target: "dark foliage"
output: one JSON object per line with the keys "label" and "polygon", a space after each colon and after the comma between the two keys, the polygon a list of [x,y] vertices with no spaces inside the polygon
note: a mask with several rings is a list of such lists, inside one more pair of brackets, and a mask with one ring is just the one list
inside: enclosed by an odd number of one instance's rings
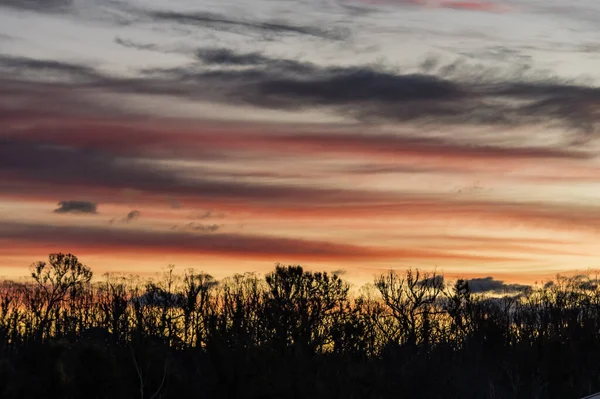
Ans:
{"label": "dark foliage", "polygon": [[443,277],[414,271],[385,273],[352,295],[348,284],[335,274],[304,271],[300,266],[278,266],[263,279],[253,274],[236,275],[218,282],[209,275],[189,270],[178,276],[171,267],[159,281],[142,282],[132,277],[105,276],[101,281],[91,282],[92,272],[71,254],[50,254],[49,261],[33,264],[30,283],[2,282],[0,286],[0,398],[108,398],[112,399],[221,398],[261,399],[338,398],[495,398],[578,398],[600,389],[600,317],[600,291],[597,280],[586,277],[562,278],[538,288],[517,290],[508,295],[475,293],[466,279],[446,287]]}

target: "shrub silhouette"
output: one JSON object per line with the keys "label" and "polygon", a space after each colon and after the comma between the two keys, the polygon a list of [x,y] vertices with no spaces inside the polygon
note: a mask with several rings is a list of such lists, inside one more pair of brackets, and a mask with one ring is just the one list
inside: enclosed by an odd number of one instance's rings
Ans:
{"label": "shrub silhouette", "polygon": [[401,273],[391,271],[376,277],[373,282],[355,291],[336,274],[308,271],[299,266],[278,265],[263,278],[253,273],[238,274],[217,282],[211,275],[189,269],[178,275],[170,266],[159,280],[144,281],[131,277],[107,275],[92,283],[92,272],[72,254],[50,254],[48,261],[33,264],[29,282],[4,281],[0,285],[0,398],[182,398],[464,398],[577,398],[600,390],[600,318],[600,291],[597,279],[588,276],[560,277],[542,286],[503,296],[474,292],[466,279],[446,285],[443,276],[412,270]]}

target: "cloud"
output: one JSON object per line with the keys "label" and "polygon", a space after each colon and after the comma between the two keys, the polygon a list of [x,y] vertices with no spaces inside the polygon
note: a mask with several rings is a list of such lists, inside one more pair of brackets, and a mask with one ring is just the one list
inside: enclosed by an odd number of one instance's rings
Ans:
{"label": "cloud", "polygon": [[[540,75],[520,69],[505,71],[495,71],[459,62],[447,65],[432,65],[430,73],[403,73],[371,65],[357,66],[321,66],[299,61],[273,58],[257,53],[235,53],[229,50],[213,50],[212,56],[198,55],[214,63],[222,63],[221,68],[207,70],[201,64],[175,68],[147,70],[137,78],[120,78],[103,75],[87,66],[17,58],[0,59],[0,70],[10,68],[15,78],[26,78],[28,74],[70,74],[77,89],[93,88],[116,92],[149,95],[177,96],[184,99],[285,110],[326,109],[367,123],[398,122],[442,126],[455,125],[520,126],[533,124],[560,125],[581,133],[590,134],[600,130],[596,105],[600,100],[600,88],[573,81]],[[245,68],[228,68],[227,64],[243,63]]]}
{"label": "cloud", "polygon": [[336,259],[388,259],[399,254],[398,251],[311,240],[280,238],[257,235],[230,234],[226,233],[211,235],[204,234],[200,235],[190,232],[174,232],[146,231],[115,228],[109,229],[94,227],[37,225],[0,222],[0,240],[7,239],[29,243],[36,243],[40,246],[64,247],[71,251],[105,250],[109,252],[135,252],[142,249],[147,253],[159,252],[169,254],[208,254],[233,257],[242,256],[250,258],[267,259],[272,261],[274,257],[293,257],[299,260]]}
{"label": "cloud", "polygon": [[73,0],[0,0],[0,7],[8,7],[15,8],[38,11],[39,12],[58,12],[63,11],[67,9],[73,5]]}
{"label": "cloud", "polygon": [[155,44],[145,44],[139,43],[129,40],[118,37],[114,38],[114,42],[124,47],[131,48],[138,50],[154,51],[158,51],[165,52],[161,47]]}
{"label": "cloud", "polygon": [[175,294],[168,292],[153,284],[151,284],[146,287],[146,291],[144,294],[131,298],[130,301],[141,306],[165,306],[171,308],[184,307],[185,303],[184,297],[180,294]]}
{"label": "cloud", "polygon": [[223,48],[207,48],[205,49],[200,49],[197,54],[198,58],[205,64],[225,65],[232,65],[239,66],[263,64],[274,62],[271,58],[265,56],[259,52],[243,53],[237,53],[229,49]]}
{"label": "cloud", "polygon": [[143,51],[149,51],[170,54],[176,54],[189,55],[191,50],[185,46],[181,45],[161,45],[150,43],[143,43],[128,39],[118,36],[114,38],[114,42],[119,45],[123,47]]}
{"label": "cloud", "polygon": [[215,213],[211,210],[208,210],[203,212],[195,214],[190,215],[189,218],[200,220],[211,219],[221,219],[225,218],[225,214],[221,213]]}
{"label": "cloud", "polygon": [[205,219],[211,217],[213,213],[212,211],[207,211],[197,217],[199,219]]}
{"label": "cloud", "polygon": [[[334,188],[281,181],[267,183],[223,178],[221,174],[213,176],[211,169],[202,167],[193,178],[175,167],[165,168],[145,154],[130,154],[127,147],[136,152],[151,140],[132,127],[132,135],[121,129],[102,128],[96,129],[80,123],[80,129],[89,135],[80,134],[80,130],[74,130],[64,137],[43,129],[36,135],[28,136],[26,132],[0,141],[0,168],[5,174],[0,193],[21,198],[44,198],[52,200],[57,190],[75,198],[92,193],[96,201],[111,202],[123,200],[123,190],[135,190],[140,193],[140,200],[153,201],[165,206],[165,198],[177,198],[187,207],[200,207],[207,209],[217,205],[220,209],[260,213],[265,217],[291,218],[310,217],[332,220],[372,217],[402,216],[410,220],[426,220],[437,214],[442,220],[485,220],[489,223],[512,225],[528,225],[553,228],[560,227],[594,229],[600,217],[595,207],[520,201],[484,200],[453,197],[430,197],[423,194],[396,193],[354,188]],[[444,141],[412,141],[393,137],[348,135],[346,143],[344,136],[292,134],[291,138],[284,136],[271,138],[271,143],[280,143],[271,149],[276,154],[284,148],[294,153],[320,154],[346,148],[361,159],[387,153],[396,158],[415,157],[422,165],[426,156],[439,157],[445,162],[457,159],[472,163],[478,159],[487,165],[497,159],[505,160],[507,164],[532,158],[566,160],[581,160],[581,153],[549,149],[493,149],[470,146],[459,147]],[[192,147],[186,139],[180,139],[175,129],[167,130],[155,144],[160,146],[178,145]],[[245,139],[256,145],[245,149],[251,151],[268,148],[269,139],[249,134]],[[112,146],[96,148],[96,142],[103,146],[113,140],[118,153],[111,153]],[[219,135],[230,141],[237,141],[236,135]],[[117,145],[119,136],[125,138],[120,149]],[[557,173],[568,173],[568,169],[557,168]],[[219,145],[207,142],[209,146]]]}
{"label": "cloud", "polygon": [[561,159],[582,160],[594,158],[595,154],[563,147],[536,147],[530,146],[524,147],[492,145],[477,145],[470,143],[461,143],[446,137],[425,137],[405,136],[389,134],[362,134],[350,133],[346,134],[326,133],[319,134],[290,134],[277,137],[271,137],[271,141],[284,147],[291,148],[295,151],[302,150],[312,152],[344,152],[361,154],[361,156],[374,155],[380,157],[387,154],[396,157],[417,156],[421,158],[434,157],[443,157],[447,159],[482,159],[489,160],[532,159]]}
{"label": "cloud", "polygon": [[[13,181],[18,182],[17,189],[20,195],[25,195],[24,184],[31,190],[43,190],[54,193],[58,187],[66,188],[71,187],[83,192],[95,189],[129,190],[134,189],[151,195],[160,196],[162,201],[165,196],[181,198],[191,197],[218,200],[238,201],[243,199],[266,204],[289,205],[303,203],[337,204],[362,202],[367,204],[378,199],[392,198],[385,194],[370,193],[356,190],[304,187],[291,184],[273,184],[218,180],[210,178],[210,172],[206,178],[187,178],[176,169],[162,167],[142,159],[133,157],[122,157],[94,150],[63,146],[54,146],[17,139],[4,139],[0,144],[0,169],[11,174]],[[10,185],[6,184],[0,187],[0,192],[10,190]]]}
{"label": "cloud", "polygon": [[359,0],[365,3],[374,4],[399,5],[402,6],[414,6],[431,9],[442,8],[473,11],[496,12],[506,12],[512,10],[509,7],[495,3],[486,1],[470,1],[448,0]]}
{"label": "cloud", "polygon": [[185,225],[184,229],[188,229],[207,233],[212,233],[216,232],[221,229],[222,225],[214,224],[198,224],[194,222],[191,222],[186,225]]}
{"label": "cloud", "polygon": [[272,58],[256,53],[234,53],[229,50],[219,50],[220,57],[213,57],[212,62],[220,61],[224,65],[236,63],[246,65],[244,69],[225,68],[207,71],[196,66],[163,70],[148,71],[156,78],[169,78],[191,85],[199,85],[214,94],[213,101],[256,105],[267,108],[292,110],[325,107],[370,123],[390,121],[419,123],[481,125],[520,125],[553,122],[588,132],[597,131],[598,116],[594,105],[600,100],[600,88],[578,84],[572,81],[544,76],[537,76],[522,69],[501,72],[460,63],[431,66],[432,73],[402,73],[375,66],[345,66],[323,67],[304,62]]}
{"label": "cloud", "polygon": [[141,212],[136,210],[133,210],[128,213],[125,218],[124,221],[129,222],[137,219],[141,216]]}
{"label": "cloud", "polygon": [[[191,179],[176,168],[164,168],[146,158],[118,155],[83,146],[74,135],[70,147],[66,143],[44,142],[44,136],[32,138],[22,134],[20,139],[6,138],[0,142],[0,168],[5,174],[0,190],[4,197],[47,199],[52,200],[57,190],[72,197],[94,195],[95,200],[106,202],[122,202],[124,189],[141,193],[138,199],[164,205],[166,197],[180,199],[186,206],[208,208],[217,206],[224,211],[259,213],[263,218],[302,218],[311,217],[326,220],[357,220],[370,217],[400,217],[414,221],[431,220],[431,215],[436,215],[441,223],[451,223],[456,220],[486,221],[486,225],[525,226],[595,230],[600,216],[595,207],[554,204],[530,201],[475,200],[471,198],[443,197],[348,188],[331,188],[289,183],[262,183],[216,179],[208,169]],[[489,159],[482,155],[482,160],[489,164]],[[468,151],[463,157],[469,158]]]}
{"label": "cloud", "polygon": [[427,250],[415,248],[401,249],[388,247],[344,244],[329,241],[274,237],[266,235],[225,233],[213,234],[200,234],[190,231],[151,231],[128,228],[114,228],[34,224],[25,224],[0,221],[0,243],[10,242],[13,248],[26,248],[46,251],[61,248],[68,253],[106,252],[114,255],[120,253],[138,253],[142,251],[146,254],[160,253],[166,255],[186,254],[193,255],[213,255],[233,258],[256,259],[273,261],[274,258],[286,258],[285,262],[306,261],[343,260],[349,261],[364,260],[374,261],[381,260],[442,260],[501,262],[517,260],[513,258],[481,255],[456,254],[446,251]]}
{"label": "cloud", "polygon": [[347,32],[342,32],[331,29],[324,29],[314,26],[309,26],[295,25],[282,21],[255,21],[247,19],[234,19],[220,14],[204,12],[186,13],[182,13],[166,11],[150,11],[145,14],[156,21],[175,23],[182,25],[189,25],[209,28],[217,30],[230,31],[242,34],[246,34],[254,32],[265,35],[277,35],[288,34],[310,36],[324,39],[335,40],[340,40],[347,36]]}
{"label": "cloud", "polygon": [[61,201],[58,203],[59,207],[52,212],[59,213],[84,213],[93,214],[97,213],[97,204],[93,202],[83,201],[70,200],[68,201]]}
{"label": "cloud", "polygon": [[[41,123],[19,128],[18,137],[24,142],[56,148],[69,148],[90,153],[105,154],[125,161],[142,157],[150,168],[153,160],[180,159],[234,165],[243,159],[258,165],[264,160],[288,156],[309,159],[319,156],[359,159],[371,162],[365,165],[353,163],[328,168],[328,172],[358,177],[370,174],[395,173],[425,173],[510,172],[513,179],[535,180],[554,179],[589,181],[595,180],[599,172],[588,160],[595,158],[595,153],[585,148],[562,143],[541,146],[503,139],[469,141],[471,132],[451,132],[436,136],[423,136],[383,133],[366,129],[361,133],[337,129],[309,132],[289,128],[273,130],[239,124],[222,129],[216,129],[212,126],[200,124],[194,130],[169,122],[156,121],[151,125],[133,118],[128,121],[109,122],[90,118],[70,120],[64,119],[51,123]],[[324,173],[274,168],[268,171],[236,170],[228,166],[203,170],[203,178],[214,180],[280,180],[310,177]],[[515,162],[520,162],[520,174],[514,174]],[[30,121],[30,117],[23,115],[23,122]],[[543,170],[538,167],[541,162],[545,163]]]}
{"label": "cloud", "polygon": [[515,284],[508,284],[501,280],[497,280],[490,276],[488,277],[468,279],[467,281],[471,290],[471,292],[475,293],[494,292],[498,293],[503,292],[521,292],[526,291],[531,289],[531,286],[527,285]]}
{"label": "cloud", "polygon": [[448,0],[442,1],[438,4],[438,7],[443,8],[457,9],[473,11],[498,12],[507,12],[511,10],[509,7],[499,5],[495,3],[490,2],[474,1],[467,1]]}
{"label": "cloud", "polygon": [[101,81],[103,78],[93,67],[75,63],[52,60],[37,59],[25,57],[0,55],[0,71],[7,73],[13,73],[15,77],[46,79],[50,78],[63,77],[70,81],[76,80],[81,81],[94,82]]}

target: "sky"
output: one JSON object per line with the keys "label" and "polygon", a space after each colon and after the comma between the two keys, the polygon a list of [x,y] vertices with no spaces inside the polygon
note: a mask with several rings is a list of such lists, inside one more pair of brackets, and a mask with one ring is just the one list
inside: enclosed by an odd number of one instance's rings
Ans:
{"label": "sky", "polygon": [[491,278],[497,284],[533,283],[557,275],[600,269],[600,142],[600,4],[596,1],[519,0],[499,2],[430,0],[0,0],[0,275],[11,278],[27,274],[29,265],[53,252],[73,252],[99,275],[108,271],[150,275],[173,263],[179,271],[192,267],[220,277],[243,272],[266,273],[278,263],[299,264],[311,270],[336,271],[357,285],[388,269],[436,270],[450,277]]}

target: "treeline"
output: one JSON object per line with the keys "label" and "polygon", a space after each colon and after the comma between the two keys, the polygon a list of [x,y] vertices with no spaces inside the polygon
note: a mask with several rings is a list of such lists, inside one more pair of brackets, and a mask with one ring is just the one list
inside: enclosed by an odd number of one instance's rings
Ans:
{"label": "treeline", "polygon": [[170,268],[159,281],[142,282],[134,278],[107,275],[92,283],[92,271],[71,254],[51,254],[48,261],[33,264],[29,282],[4,281],[0,286],[0,398],[14,398],[208,398],[289,399],[304,398],[490,398],[580,398],[600,389],[600,290],[597,280],[588,277],[560,278],[542,286],[503,296],[474,293],[467,279],[446,286],[443,276],[415,271],[385,273],[357,292],[350,293],[350,286],[335,274],[305,271],[299,266],[278,266],[263,278],[253,274],[240,274],[218,281],[207,274],[190,270],[178,275]]}

